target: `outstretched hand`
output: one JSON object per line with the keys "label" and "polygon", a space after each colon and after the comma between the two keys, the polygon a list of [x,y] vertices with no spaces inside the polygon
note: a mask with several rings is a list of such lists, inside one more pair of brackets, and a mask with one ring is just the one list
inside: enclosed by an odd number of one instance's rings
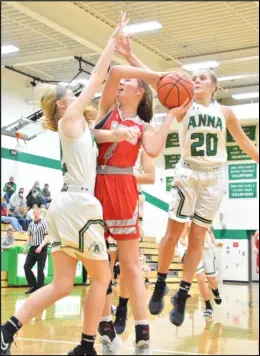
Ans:
{"label": "outstretched hand", "polygon": [[130,40],[128,35],[123,35],[123,34],[117,39],[117,43],[114,52],[126,58],[130,56],[131,56],[131,51]]}
{"label": "outstretched hand", "polygon": [[114,37],[118,40],[123,34],[124,27],[128,24],[129,21],[130,20],[126,18],[126,13],[122,11],[120,13],[120,18],[117,26],[115,30],[112,35],[112,37]]}
{"label": "outstretched hand", "polygon": [[193,100],[187,98],[184,103],[180,106],[172,109],[169,111],[169,113],[176,117],[183,117],[192,106],[193,104]]}

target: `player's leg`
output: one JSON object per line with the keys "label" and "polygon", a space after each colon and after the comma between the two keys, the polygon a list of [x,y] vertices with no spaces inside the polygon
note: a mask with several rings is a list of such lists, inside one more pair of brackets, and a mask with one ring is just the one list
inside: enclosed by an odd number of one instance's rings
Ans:
{"label": "player's leg", "polygon": [[71,355],[96,355],[94,347],[95,340],[101,316],[105,302],[106,297],[106,293],[108,285],[111,279],[110,270],[108,260],[93,260],[84,258],[81,253],[79,257],[90,276],[92,282],[88,293],[84,303],[84,313],[83,332],[81,338],[81,343],[68,354]]}
{"label": "player's leg", "polygon": [[217,305],[218,303],[218,305],[222,303],[222,301],[218,287],[218,282],[216,277],[217,275],[217,271],[215,261],[214,251],[210,248],[205,251],[205,252],[203,257],[205,269],[206,276],[210,287],[214,296],[214,300]]}
{"label": "player's leg", "polygon": [[119,287],[120,289],[119,300],[116,312],[116,316],[114,324],[115,328],[117,334],[121,334],[125,331],[126,325],[128,308],[127,307],[129,299],[129,290],[127,278],[124,276],[124,272],[121,268],[120,275]]}
{"label": "player's leg", "polygon": [[203,172],[197,172],[196,175],[204,180],[204,187],[200,188],[197,193],[198,195],[194,209],[193,220],[189,233],[189,238],[188,247],[184,262],[183,278],[180,284],[179,290],[172,300],[173,304],[173,309],[170,314],[170,320],[174,325],[179,326],[183,323],[184,319],[186,303],[188,297],[188,293],[191,286],[192,280],[198,265],[202,257],[203,243],[206,231],[211,226],[225,192],[225,179],[224,172],[222,171],[209,173]]}
{"label": "player's leg", "polygon": [[206,276],[204,270],[201,271],[196,273],[196,278],[197,276],[199,290],[205,304],[205,311],[203,312],[203,316],[207,319],[211,317],[213,309],[211,304],[210,301],[210,295],[208,285],[206,280]]}
{"label": "player's leg", "polygon": [[135,322],[136,340],[136,347],[135,354],[150,354],[151,350],[150,345],[150,333],[148,324],[146,307],[147,295],[143,279],[139,261],[139,242],[137,238],[133,240],[117,240],[118,245],[120,265],[121,271],[124,277],[128,281],[130,301],[132,309]]}
{"label": "player's leg", "polygon": [[62,251],[58,251],[53,254],[54,276],[52,283],[38,290],[30,296],[18,310],[9,319],[1,328],[1,355],[8,355],[10,351],[10,347],[13,340],[13,336],[18,332],[21,327],[27,323],[34,317],[53,304],[58,300],[68,295],[71,291],[73,287],[76,268],[77,260],[68,255]]}

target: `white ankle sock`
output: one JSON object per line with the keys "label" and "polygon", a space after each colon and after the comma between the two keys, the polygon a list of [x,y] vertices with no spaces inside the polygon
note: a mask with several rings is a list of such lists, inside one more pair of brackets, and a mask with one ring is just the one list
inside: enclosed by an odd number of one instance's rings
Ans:
{"label": "white ankle sock", "polygon": [[112,321],[112,316],[111,315],[106,317],[101,317],[100,322],[108,322]]}
{"label": "white ankle sock", "polygon": [[138,325],[148,325],[148,320],[141,320],[139,321],[135,321],[135,325],[137,326]]}

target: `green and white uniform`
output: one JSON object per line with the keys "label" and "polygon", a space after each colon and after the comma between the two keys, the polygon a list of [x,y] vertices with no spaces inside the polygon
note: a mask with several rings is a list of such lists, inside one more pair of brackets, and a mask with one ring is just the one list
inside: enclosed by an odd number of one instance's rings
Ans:
{"label": "green and white uniform", "polygon": [[94,138],[86,124],[85,130],[83,136],[77,139],[73,139],[66,137],[62,132],[59,120],[58,130],[61,146],[61,161],[64,180],[68,185],[68,189],[59,193],[52,201],[48,210],[47,219],[49,231],[52,241],[52,253],[61,250],[76,258],[80,255],[88,259],[103,260],[108,260],[104,235],[103,214],[101,204],[94,196],[94,190],[95,184],[98,149]]}
{"label": "green and white uniform", "polygon": [[169,218],[184,223],[192,219],[197,224],[204,227],[210,226],[218,209],[225,192],[225,177],[224,164],[227,160],[226,145],[226,120],[221,111],[221,106],[215,101],[213,101],[206,107],[195,102],[188,111],[183,119],[179,124],[179,135],[181,154],[180,162],[176,165],[174,176],[172,194],[172,199],[169,206]]}

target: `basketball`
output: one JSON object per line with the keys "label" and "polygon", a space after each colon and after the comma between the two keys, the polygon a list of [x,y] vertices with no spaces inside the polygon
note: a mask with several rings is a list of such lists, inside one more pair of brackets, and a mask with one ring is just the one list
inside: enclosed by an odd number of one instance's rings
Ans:
{"label": "basketball", "polygon": [[181,73],[175,72],[171,72],[163,77],[158,84],[157,94],[159,100],[162,105],[169,109],[175,108],[180,106],[188,99],[192,99],[194,95],[193,85],[192,81],[188,79],[188,77]]}

